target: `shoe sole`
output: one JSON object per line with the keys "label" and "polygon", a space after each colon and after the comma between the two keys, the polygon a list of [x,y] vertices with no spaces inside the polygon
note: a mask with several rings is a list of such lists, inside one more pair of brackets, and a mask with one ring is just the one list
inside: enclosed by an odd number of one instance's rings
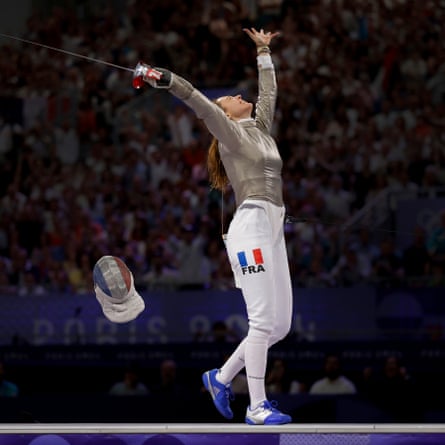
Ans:
{"label": "shoe sole", "polygon": [[215,394],[213,390],[213,387],[210,380],[210,371],[206,371],[202,376],[202,380],[205,387],[210,394],[215,407],[221,415],[227,419],[232,419],[233,417],[233,413],[231,416],[227,415],[223,412],[221,410],[215,402],[216,395]]}
{"label": "shoe sole", "polygon": [[269,423],[265,422],[261,423],[257,423],[254,421],[247,418],[246,417],[245,422],[246,424],[251,425],[280,425],[287,424],[292,422],[291,420],[287,421],[277,422],[271,422]]}

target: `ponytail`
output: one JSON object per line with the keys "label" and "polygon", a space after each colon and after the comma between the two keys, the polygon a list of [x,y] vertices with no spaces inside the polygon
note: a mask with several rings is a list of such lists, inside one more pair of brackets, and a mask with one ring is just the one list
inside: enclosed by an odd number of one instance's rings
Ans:
{"label": "ponytail", "polygon": [[218,140],[214,137],[208,150],[207,165],[209,176],[209,180],[212,187],[219,190],[223,190],[228,185],[229,181],[225,170],[221,160],[219,151],[218,146]]}
{"label": "ponytail", "polygon": [[[223,191],[229,182],[225,169],[222,163],[219,151],[218,145],[218,141],[214,136],[208,150],[207,165],[209,176],[210,186],[216,189]],[[213,101],[216,105],[222,109],[222,107],[218,99]]]}

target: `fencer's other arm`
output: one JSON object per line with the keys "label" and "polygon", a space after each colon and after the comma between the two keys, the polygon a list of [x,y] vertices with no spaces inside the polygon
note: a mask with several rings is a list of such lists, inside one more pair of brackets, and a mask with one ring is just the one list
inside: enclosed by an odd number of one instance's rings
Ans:
{"label": "fencer's other arm", "polygon": [[273,39],[281,34],[280,32],[269,32],[265,33],[261,28],[260,32],[253,28],[249,29],[243,29],[255,44],[257,49],[258,79],[258,99],[256,105],[255,117],[258,127],[270,134],[274,117],[277,94],[277,85],[274,67],[270,53],[269,45]]}

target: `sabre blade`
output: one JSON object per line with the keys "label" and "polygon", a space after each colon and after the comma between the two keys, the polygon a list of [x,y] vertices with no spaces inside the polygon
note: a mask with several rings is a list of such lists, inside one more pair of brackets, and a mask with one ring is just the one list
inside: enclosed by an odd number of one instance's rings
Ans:
{"label": "sabre blade", "polygon": [[134,69],[115,64],[91,57],[80,54],[46,45],[33,41],[10,35],[2,33],[0,33],[0,36],[6,38],[37,46],[68,55],[71,56],[84,59],[89,61],[94,62],[105,65],[110,66],[117,69],[128,71],[133,73]]}

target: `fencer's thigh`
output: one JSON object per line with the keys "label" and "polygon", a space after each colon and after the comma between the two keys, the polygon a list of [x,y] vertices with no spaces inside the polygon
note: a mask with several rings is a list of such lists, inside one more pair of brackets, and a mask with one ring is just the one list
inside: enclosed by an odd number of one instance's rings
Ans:
{"label": "fencer's thigh", "polygon": [[280,234],[276,243],[273,247],[272,253],[274,262],[274,273],[275,277],[274,284],[274,292],[276,296],[276,315],[272,333],[273,341],[277,341],[287,335],[290,329],[292,320],[293,302],[293,294],[289,266],[283,230],[282,228],[282,233]]}
{"label": "fencer's thigh", "polygon": [[236,280],[241,288],[246,305],[249,322],[248,326],[271,332],[274,326],[276,311],[276,285],[275,268],[272,243],[273,235],[272,225],[266,210],[260,205],[251,202],[240,205],[230,225],[227,235],[226,246],[228,255]]}

